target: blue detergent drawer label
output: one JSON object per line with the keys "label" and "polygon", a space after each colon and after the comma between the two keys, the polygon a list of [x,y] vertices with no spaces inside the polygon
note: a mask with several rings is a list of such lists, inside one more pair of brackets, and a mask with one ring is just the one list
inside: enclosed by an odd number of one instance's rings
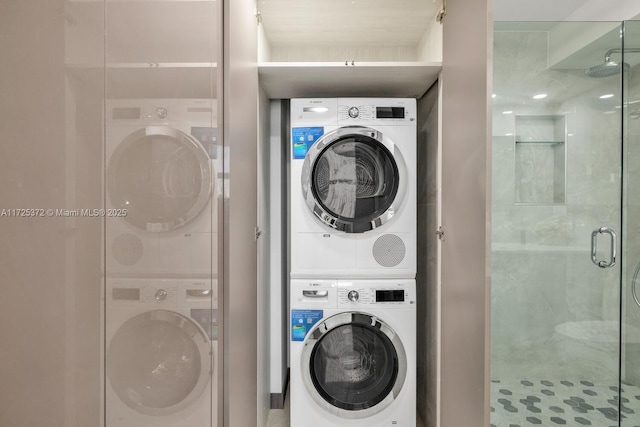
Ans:
{"label": "blue detergent drawer label", "polygon": [[196,138],[207,152],[210,159],[215,159],[217,156],[217,128],[211,127],[191,127],[191,135]]}
{"label": "blue detergent drawer label", "polygon": [[323,318],[323,310],[291,310],[291,341],[304,341],[307,334],[315,324]]}
{"label": "blue detergent drawer label", "polygon": [[311,147],[324,133],[324,127],[296,127],[292,129],[292,147],[293,159],[304,159],[308,151]]}
{"label": "blue detergent drawer label", "polygon": [[218,323],[217,325],[218,310],[212,309],[191,309],[190,312],[191,317],[200,325],[208,336],[210,340],[218,340]]}

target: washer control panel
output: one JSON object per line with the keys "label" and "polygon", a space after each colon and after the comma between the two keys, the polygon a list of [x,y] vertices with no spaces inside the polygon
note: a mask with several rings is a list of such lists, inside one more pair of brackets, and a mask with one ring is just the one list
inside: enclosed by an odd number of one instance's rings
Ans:
{"label": "washer control panel", "polygon": [[217,282],[206,279],[109,279],[107,285],[107,303],[113,306],[162,307],[208,308],[217,309]]}
{"label": "washer control panel", "polygon": [[360,286],[356,283],[351,284],[346,284],[338,289],[338,306],[352,306],[356,305],[361,306],[382,305],[387,306],[404,306],[416,303],[415,299],[409,290],[399,285],[398,287],[372,287]]}

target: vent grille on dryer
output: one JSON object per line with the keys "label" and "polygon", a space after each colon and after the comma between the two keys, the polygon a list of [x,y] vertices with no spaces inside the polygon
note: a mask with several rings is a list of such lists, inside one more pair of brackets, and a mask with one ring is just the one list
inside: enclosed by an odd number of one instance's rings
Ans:
{"label": "vent grille on dryer", "polygon": [[386,234],[379,237],[374,243],[372,251],[374,258],[378,264],[384,267],[394,267],[400,264],[404,259],[406,252],[405,244],[399,236],[392,234]]}
{"label": "vent grille on dryer", "polygon": [[131,266],[135,265],[142,257],[144,248],[141,239],[136,235],[129,233],[119,234],[114,240],[112,247],[112,253],[117,262],[118,262],[122,265]]}

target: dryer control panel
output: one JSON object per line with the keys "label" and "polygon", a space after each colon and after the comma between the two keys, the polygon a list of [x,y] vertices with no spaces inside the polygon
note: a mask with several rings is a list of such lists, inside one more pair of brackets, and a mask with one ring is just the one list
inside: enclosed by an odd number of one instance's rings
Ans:
{"label": "dryer control panel", "polygon": [[416,117],[416,104],[415,99],[389,98],[380,98],[376,99],[366,98],[338,98],[338,121],[340,125],[356,124],[369,125],[381,124],[400,125],[415,125]]}

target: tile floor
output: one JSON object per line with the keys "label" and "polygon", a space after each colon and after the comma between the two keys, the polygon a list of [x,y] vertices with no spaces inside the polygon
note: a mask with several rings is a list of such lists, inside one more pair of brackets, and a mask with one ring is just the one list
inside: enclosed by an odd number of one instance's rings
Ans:
{"label": "tile floor", "polygon": [[[616,427],[619,413],[625,427],[640,427],[640,387],[623,383],[620,395],[616,381],[595,383],[587,380],[542,380],[525,379],[508,381],[502,380],[491,380],[491,427],[516,427],[533,426],[550,427],[564,425],[578,427],[586,426],[601,427]],[[290,427],[289,416],[289,400],[287,395],[284,408],[270,410],[267,427]],[[418,416],[417,427],[426,427]]]}
{"label": "tile floor", "polygon": [[[283,409],[274,409],[270,410],[270,411],[266,427],[290,427],[289,410],[289,399],[287,395]],[[417,415],[417,427],[426,427]]]}
{"label": "tile floor", "polygon": [[616,427],[619,413],[624,426],[635,427],[640,426],[640,387],[628,384],[622,384],[622,395],[618,391],[617,382],[605,383],[596,383],[586,380],[534,380],[525,379],[511,381],[491,380],[491,427],[520,427],[536,425],[547,427],[563,425],[572,426]]}

